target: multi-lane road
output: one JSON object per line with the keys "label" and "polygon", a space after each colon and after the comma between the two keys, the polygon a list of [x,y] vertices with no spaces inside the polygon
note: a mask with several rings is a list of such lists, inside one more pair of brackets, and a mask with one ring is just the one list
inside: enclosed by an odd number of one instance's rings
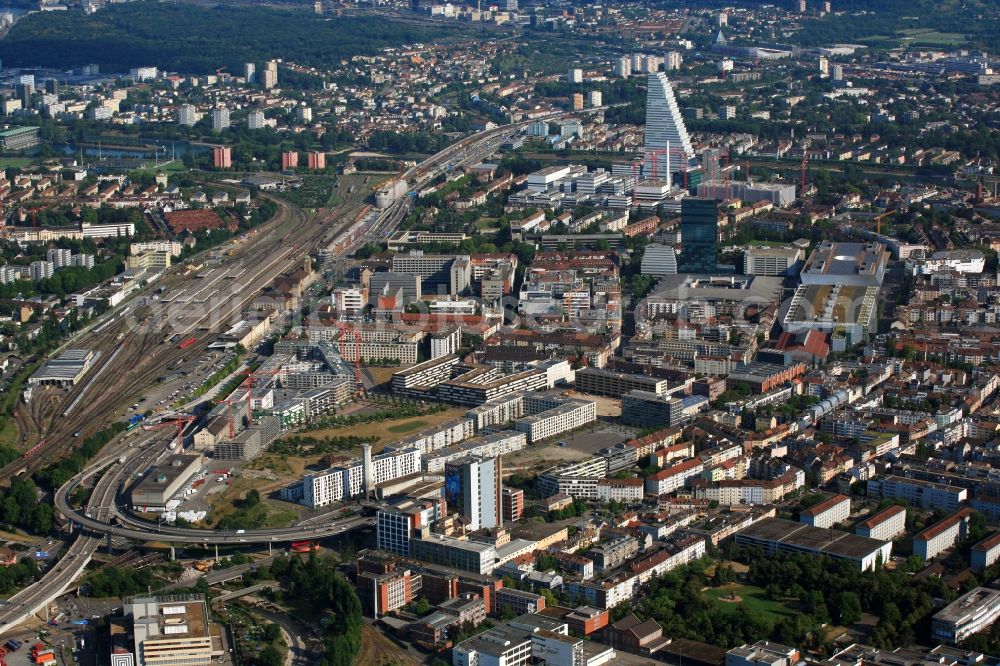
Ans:
{"label": "multi-lane road", "polygon": [[[166,450],[149,436],[133,452],[116,442],[109,447],[111,453],[89,466],[56,493],[56,508],[77,525],[79,536],[62,557],[41,580],[11,598],[8,605],[0,607],[0,634],[7,632],[36,613],[65,590],[78,578],[106,536],[118,536],[140,541],[161,541],[172,543],[247,545],[328,537],[371,523],[371,519],[357,516],[339,520],[311,520],[304,524],[289,528],[221,532],[154,525],[132,518],[118,509],[117,496],[129,477],[150,467]],[[107,366],[92,374],[95,383],[84,382],[69,393],[63,402],[67,405],[88,390],[87,409],[78,408],[56,418],[42,432],[56,443],[26,464],[19,461],[0,472],[0,479],[32,471],[62,454],[71,444],[70,434],[77,430],[101,428],[118,407],[142,391],[182,353],[173,345],[164,344],[164,330],[135,334],[131,317],[115,315],[74,343],[85,347],[88,340],[106,354]],[[233,300],[206,305],[197,319],[182,317],[184,331],[213,330],[230,315],[238,312],[267,282],[330,240],[336,210],[309,220],[302,212],[281,202],[280,218],[246,243],[233,261],[250,268],[245,291]],[[402,174],[411,193],[420,189],[444,172],[482,161],[504,140],[534,120],[490,130],[465,139],[442,151]],[[396,229],[409,207],[405,198],[380,211],[363,234],[346,239],[349,228],[340,228],[341,252],[345,255],[367,242],[377,241]],[[84,511],[75,510],[67,501],[73,489],[101,472]],[[207,334],[184,353],[200,353],[208,344]],[[174,276],[165,284],[178,285],[180,278]],[[293,233],[295,245],[284,243]],[[137,305],[132,314],[143,316]],[[125,463],[118,461],[124,451]]]}

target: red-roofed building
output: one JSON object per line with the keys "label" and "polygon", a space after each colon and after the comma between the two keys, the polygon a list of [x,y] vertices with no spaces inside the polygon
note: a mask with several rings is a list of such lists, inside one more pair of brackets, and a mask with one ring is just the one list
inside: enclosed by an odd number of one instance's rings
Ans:
{"label": "red-roofed building", "polygon": [[944,519],[925,529],[914,537],[913,546],[913,553],[926,561],[932,559],[965,539],[968,531],[968,524],[973,511],[969,508],[962,508]]}
{"label": "red-roofed building", "polygon": [[800,515],[800,522],[816,527],[829,528],[849,518],[850,514],[851,501],[849,496],[841,495],[836,495],[802,511]]}
{"label": "red-roofed building", "polygon": [[885,541],[889,541],[905,532],[906,518],[906,509],[898,505],[893,505],[859,524],[856,529],[856,534],[866,537]]}

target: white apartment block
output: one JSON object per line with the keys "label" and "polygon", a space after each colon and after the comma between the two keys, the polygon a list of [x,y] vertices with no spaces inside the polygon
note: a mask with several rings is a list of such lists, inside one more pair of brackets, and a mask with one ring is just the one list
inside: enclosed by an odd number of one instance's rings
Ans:
{"label": "white apartment block", "polygon": [[596,402],[572,400],[550,409],[523,417],[515,421],[515,429],[526,434],[530,442],[537,442],[575,429],[597,420]]}
{"label": "white apartment block", "polygon": [[596,492],[598,500],[605,501],[628,502],[637,502],[642,500],[644,496],[644,483],[642,479],[602,479],[597,481],[597,487]]}
{"label": "white apartment block", "polygon": [[479,406],[471,409],[465,413],[465,417],[473,422],[476,430],[479,431],[485,428],[505,424],[520,418],[525,414],[524,393],[511,393],[486,402]]}
{"label": "white apartment block", "polygon": [[926,562],[956,545],[966,537],[968,525],[972,510],[968,508],[964,508],[918,533],[913,539],[913,553]]}
{"label": "white apartment block", "polygon": [[[333,468],[321,473],[306,475],[303,479],[303,504],[315,508],[323,506],[362,494],[364,489],[365,463],[361,460],[342,467]],[[371,462],[371,481],[376,485],[421,472],[421,453],[417,448],[403,451],[385,453],[373,458]]]}
{"label": "white apartment block", "polygon": [[927,509],[939,508],[946,511],[956,511],[960,505],[968,499],[968,489],[943,484],[896,476],[890,476],[882,480],[875,479],[867,481],[867,497],[880,497],[884,499],[903,499],[912,505]]}
{"label": "white apartment block", "polygon": [[430,474],[439,474],[444,472],[447,463],[467,456],[486,457],[496,457],[522,450],[527,446],[527,439],[524,433],[508,430],[467,440],[457,445],[439,449],[427,454],[423,459],[424,471]]}
{"label": "white apartment block", "polygon": [[704,465],[700,459],[694,459],[681,462],[648,477],[645,482],[646,495],[659,496],[674,492],[684,487],[687,479],[700,475],[704,470]]}
{"label": "white apartment block", "polygon": [[843,495],[837,495],[804,510],[800,513],[800,522],[816,527],[829,528],[849,518],[851,505],[850,497]]}
{"label": "white apartment block", "polygon": [[425,455],[442,448],[449,447],[475,435],[475,429],[473,421],[465,418],[448,421],[433,427],[425,429],[407,437],[393,444],[392,449],[397,450],[403,450],[411,448],[417,448]]}
{"label": "white apartment block", "polygon": [[906,508],[894,504],[883,511],[859,524],[856,529],[857,535],[889,542],[906,531]]}

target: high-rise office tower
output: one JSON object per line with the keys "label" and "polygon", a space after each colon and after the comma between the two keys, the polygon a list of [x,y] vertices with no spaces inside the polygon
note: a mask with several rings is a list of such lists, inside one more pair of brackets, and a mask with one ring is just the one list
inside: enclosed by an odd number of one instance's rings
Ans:
{"label": "high-rise office tower", "polygon": [[501,467],[500,458],[484,458],[471,456],[447,464],[445,471],[445,498],[449,507],[457,509],[465,519],[469,530],[473,531],[486,528],[496,528],[502,524],[501,504]]}
{"label": "high-rise office tower", "polygon": [[647,79],[647,100],[643,171],[644,175],[655,180],[669,181],[670,167],[686,166],[687,162],[694,156],[694,151],[678,105],[666,74],[659,72],[650,72]]}
{"label": "high-rise office tower", "polygon": [[681,255],[677,270],[681,273],[714,273],[717,269],[717,259],[716,252],[717,244],[718,202],[713,199],[684,198],[682,202],[681,215]]}

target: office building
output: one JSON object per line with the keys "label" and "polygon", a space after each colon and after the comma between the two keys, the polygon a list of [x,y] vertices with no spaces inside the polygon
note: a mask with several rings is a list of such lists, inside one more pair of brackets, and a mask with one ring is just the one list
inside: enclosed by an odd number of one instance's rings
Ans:
{"label": "office building", "polygon": [[644,248],[641,264],[641,274],[651,276],[673,275],[678,273],[678,267],[677,254],[673,247],[656,243],[651,243]]}
{"label": "office building", "polygon": [[[695,154],[672,88],[665,73],[657,72],[649,72],[647,79],[647,100],[643,172],[655,180],[670,182],[668,163],[678,167],[685,166]],[[653,173],[653,162],[656,157],[656,173]]]}
{"label": "office building", "polygon": [[405,498],[388,506],[379,508],[376,513],[376,536],[378,549],[405,557],[410,556],[410,544],[413,539],[421,538],[428,533],[431,526],[443,517],[444,505],[439,501]]}
{"label": "office building", "polygon": [[575,378],[576,389],[580,392],[619,398],[624,394],[634,390],[648,391],[657,394],[663,394],[668,388],[669,382],[665,379],[661,379],[645,375],[617,372],[600,368],[587,367],[576,371]]}
{"label": "office building", "polygon": [[531,660],[533,643],[531,639],[532,633],[501,624],[460,643],[453,648],[452,659],[453,666],[527,666]]}
{"label": "office building", "polygon": [[785,247],[748,247],[744,252],[744,273],[748,275],[781,276],[788,276],[795,275],[800,267],[805,254],[801,248]]}
{"label": "office building", "polygon": [[496,566],[497,554],[496,548],[492,544],[455,538],[432,533],[424,538],[411,541],[410,546],[411,556],[416,559],[481,575],[491,575]]}
{"label": "office building", "polygon": [[122,613],[131,620],[135,662],[136,666],[168,666],[182,664],[186,666],[206,666],[225,655],[221,628],[210,620],[207,604],[202,594],[157,597],[132,597],[125,600]]}
{"label": "office building", "polygon": [[800,662],[800,652],[795,648],[768,641],[762,640],[754,644],[735,647],[726,653],[725,666],[794,666]]}
{"label": "office building", "polygon": [[686,198],[682,200],[681,217],[681,229],[682,247],[679,265],[679,273],[713,273],[717,271],[718,203],[715,199],[704,199]]}
{"label": "office building", "polygon": [[186,126],[191,126],[195,125],[198,119],[198,115],[194,106],[189,104],[183,104],[178,107],[177,114],[177,121],[179,125]]}
{"label": "office building", "polygon": [[468,457],[445,464],[445,498],[449,508],[454,508],[461,514],[468,529],[472,531],[495,528],[502,524],[501,505],[501,463],[499,457],[490,458]]}
{"label": "office building", "polygon": [[217,108],[212,110],[212,130],[218,132],[230,127],[230,113],[228,109],[224,108]]}
{"label": "office building", "polygon": [[977,587],[957,599],[932,617],[931,636],[932,641],[953,645],[959,644],[967,638],[988,628],[1000,617],[1000,591],[982,587]]}

